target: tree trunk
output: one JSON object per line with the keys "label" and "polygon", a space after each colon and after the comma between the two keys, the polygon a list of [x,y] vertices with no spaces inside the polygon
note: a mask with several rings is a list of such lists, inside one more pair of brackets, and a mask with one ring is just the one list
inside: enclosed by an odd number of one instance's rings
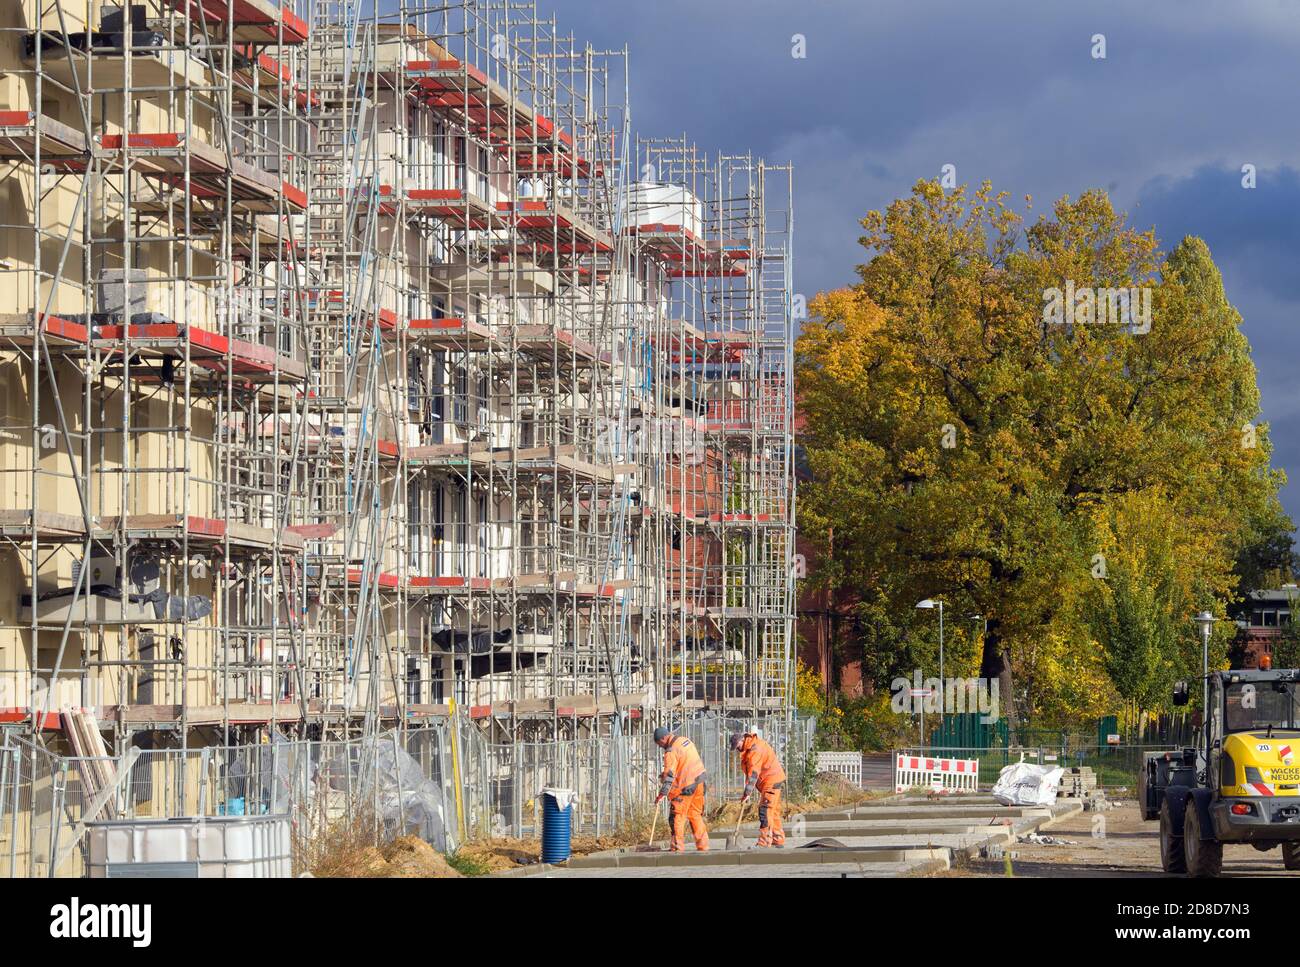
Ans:
{"label": "tree trunk", "polygon": [[988,682],[997,681],[1000,707],[1008,721],[1009,727],[1013,730],[1018,726],[1018,717],[1014,699],[1013,682],[1010,665],[1002,649],[1002,640],[998,619],[990,618],[984,635],[980,674]]}

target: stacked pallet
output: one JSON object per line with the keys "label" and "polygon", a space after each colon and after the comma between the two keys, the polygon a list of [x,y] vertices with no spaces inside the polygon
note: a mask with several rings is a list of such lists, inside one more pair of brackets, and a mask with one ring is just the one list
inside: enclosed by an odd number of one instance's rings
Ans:
{"label": "stacked pallet", "polygon": [[[83,708],[69,708],[62,712],[63,729],[73,749],[82,787],[83,803],[90,804],[99,792],[112,782],[114,769],[99,729],[94,711]],[[116,810],[111,798],[99,810],[100,816],[83,816],[84,821],[100,818],[115,818]]]}
{"label": "stacked pallet", "polygon": [[1093,770],[1086,766],[1064,768],[1058,793],[1058,798],[1088,798],[1097,789],[1097,779]]}

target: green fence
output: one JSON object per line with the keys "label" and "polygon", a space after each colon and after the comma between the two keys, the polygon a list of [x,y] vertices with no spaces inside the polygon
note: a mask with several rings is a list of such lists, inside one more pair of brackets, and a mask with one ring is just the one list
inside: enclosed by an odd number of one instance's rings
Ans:
{"label": "green fence", "polygon": [[1095,731],[1035,729],[1010,729],[1005,719],[987,724],[978,712],[947,715],[941,725],[931,732],[928,747],[913,749],[934,756],[980,759],[980,785],[991,785],[1005,766],[1022,760],[1044,765],[1065,767],[1088,766],[1097,774],[1098,784],[1109,789],[1135,789],[1138,771],[1147,753],[1168,750],[1191,742],[1191,737],[1181,726],[1150,732],[1134,740],[1120,737],[1115,716],[1098,719]]}
{"label": "green fence", "polygon": [[937,754],[947,755],[943,750],[958,749],[985,749],[1008,746],[1008,724],[1004,718],[988,723],[985,716],[979,713],[959,713],[946,716],[931,735],[931,744]]}

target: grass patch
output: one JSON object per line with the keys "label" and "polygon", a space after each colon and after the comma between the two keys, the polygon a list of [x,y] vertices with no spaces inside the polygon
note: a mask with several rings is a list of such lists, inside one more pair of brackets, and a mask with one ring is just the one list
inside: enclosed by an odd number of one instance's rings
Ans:
{"label": "grass patch", "polygon": [[446,860],[449,866],[465,877],[474,877],[487,876],[494,872],[494,867],[484,856],[461,848],[446,855]]}

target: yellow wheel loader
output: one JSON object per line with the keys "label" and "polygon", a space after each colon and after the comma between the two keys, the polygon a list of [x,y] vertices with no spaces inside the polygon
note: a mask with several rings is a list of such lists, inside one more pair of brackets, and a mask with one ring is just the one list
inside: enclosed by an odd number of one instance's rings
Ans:
{"label": "yellow wheel loader", "polygon": [[[1147,755],[1138,780],[1139,803],[1144,820],[1159,819],[1161,860],[1164,871],[1204,877],[1220,875],[1224,843],[1248,843],[1261,852],[1280,847],[1286,870],[1300,870],[1300,706],[1296,693],[1300,671],[1264,669],[1211,672],[1206,683],[1206,714],[1195,747]],[[1191,695],[1187,682],[1178,682],[1173,689],[1174,704],[1186,705]]]}

